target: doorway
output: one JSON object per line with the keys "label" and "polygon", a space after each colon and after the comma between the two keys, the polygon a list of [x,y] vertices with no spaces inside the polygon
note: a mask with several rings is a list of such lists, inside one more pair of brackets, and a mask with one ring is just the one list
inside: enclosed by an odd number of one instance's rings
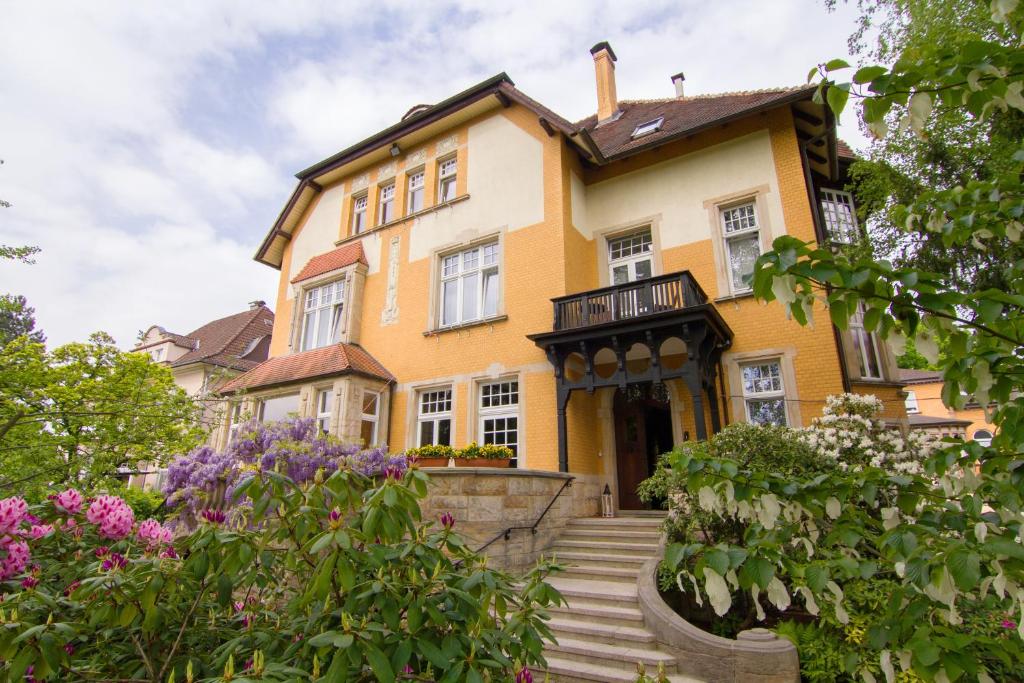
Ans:
{"label": "doorway", "polygon": [[650,505],[642,502],[636,492],[639,484],[653,474],[658,456],[672,449],[674,445],[670,405],[667,389],[662,383],[646,383],[628,385],[625,390],[617,389],[614,399],[614,412],[619,509],[634,510],[650,509]]}

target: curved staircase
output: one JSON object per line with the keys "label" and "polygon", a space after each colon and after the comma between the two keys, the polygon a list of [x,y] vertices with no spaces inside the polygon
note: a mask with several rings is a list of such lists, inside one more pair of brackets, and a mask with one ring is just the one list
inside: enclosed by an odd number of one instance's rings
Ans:
{"label": "curved staircase", "polygon": [[[547,646],[544,652],[551,681],[559,683],[595,682],[632,683],[637,680],[637,664],[642,663],[648,676],[657,681],[659,664],[663,666],[667,679],[673,683],[701,683],[697,679],[680,674],[675,656],[659,649],[655,634],[646,627],[637,599],[637,579],[640,568],[647,561],[662,554],[660,525],[665,515],[642,514],[612,518],[578,518],[569,523],[545,554],[553,556],[568,569],[548,581],[564,595],[567,605],[550,610],[553,618],[548,623],[558,642]],[[543,680],[544,672],[539,670],[538,680]]]}

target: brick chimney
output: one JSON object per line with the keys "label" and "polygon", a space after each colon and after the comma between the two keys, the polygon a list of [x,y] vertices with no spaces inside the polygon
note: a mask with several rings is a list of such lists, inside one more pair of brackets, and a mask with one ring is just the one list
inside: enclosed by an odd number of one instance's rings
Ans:
{"label": "brick chimney", "polygon": [[615,66],[616,56],[608,42],[603,41],[593,46],[590,50],[594,60],[595,67],[598,105],[597,116],[599,123],[612,118],[618,113],[618,105],[615,78]]}
{"label": "brick chimney", "polygon": [[684,85],[685,77],[682,71],[677,74],[670,77],[675,88],[676,97],[680,98],[684,97]]}

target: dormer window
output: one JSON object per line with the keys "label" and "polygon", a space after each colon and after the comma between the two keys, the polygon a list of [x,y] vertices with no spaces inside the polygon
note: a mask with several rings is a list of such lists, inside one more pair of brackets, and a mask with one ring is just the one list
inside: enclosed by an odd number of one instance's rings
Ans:
{"label": "dormer window", "polygon": [[634,139],[659,131],[661,128],[664,120],[663,116],[659,118],[637,125],[631,136]]}
{"label": "dormer window", "polygon": [[300,350],[305,351],[340,342],[342,316],[344,303],[344,281],[341,280],[307,290],[305,294],[304,314]]}

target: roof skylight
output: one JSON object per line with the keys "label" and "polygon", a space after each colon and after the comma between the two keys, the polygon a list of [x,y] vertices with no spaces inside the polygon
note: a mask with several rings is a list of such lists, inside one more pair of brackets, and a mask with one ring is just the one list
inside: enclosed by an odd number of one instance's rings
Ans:
{"label": "roof skylight", "polygon": [[631,136],[634,139],[656,132],[660,130],[664,120],[664,116],[659,118],[637,125]]}

